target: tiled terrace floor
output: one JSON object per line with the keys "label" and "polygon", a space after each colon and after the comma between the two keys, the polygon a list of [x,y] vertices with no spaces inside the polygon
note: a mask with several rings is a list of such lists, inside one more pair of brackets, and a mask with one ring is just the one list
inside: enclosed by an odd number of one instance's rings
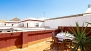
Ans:
{"label": "tiled terrace floor", "polygon": [[50,38],[42,42],[37,43],[29,46],[25,48],[20,49],[16,49],[10,50],[8,51],[43,51],[44,49],[48,49],[49,48],[51,43],[45,41],[49,41],[52,39]]}
{"label": "tiled terrace floor", "polygon": [[[50,48],[50,44],[52,43],[46,41],[51,41],[51,38],[48,39],[43,40],[45,41],[39,42],[37,43],[29,46],[25,48],[20,49],[16,49],[10,50],[8,51],[44,51],[42,50],[51,51],[55,51],[53,50],[49,50]],[[65,51],[72,51],[70,50],[62,50]],[[61,49],[60,51],[62,51]],[[79,51],[80,51],[80,50],[79,49]]]}

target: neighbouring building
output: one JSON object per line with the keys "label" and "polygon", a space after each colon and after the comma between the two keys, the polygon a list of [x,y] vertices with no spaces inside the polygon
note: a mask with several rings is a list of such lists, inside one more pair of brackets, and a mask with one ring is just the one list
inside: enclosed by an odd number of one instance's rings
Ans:
{"label": "neighbouring building", "polygon": [[5,26],[14,27],[19,27],[19,25],[20,19],[16,17],[12,19],[5,22]]}
{"label": "neighbouring building", "polygon": [[23,26],[28,28],[29,27],[43,27],[44,25],[43,26],[44,20],[44,19],[31,18],[30,18],[20,21],[21,25],[23,25]]}
{"label": "neighbouring building", "polygon": [[21,21],[6,21],[5,24],[5,26],[14,27],[19,27],[19,22]]}
{"label": "neighbouring building", "polygon": [[[76,26],[76,24],[74,23],[78,22],[80,27],[81,26],[83,25],[83,22],[85,26],[87,24],[84,22],[91,22],[91,6],[89,6],[85,13],[81,14],[72,15],[68,16],[59,17],[55,18],[52,18],[45,20],[45,26],[49,26],[51,28],[57,28],[59,26]],[[87,25],[90,26],[91,28],[91,25]]]}
{"label": "neighbouring building", "polygon": [[0,20],[0,26],[5,26],[5,24],[6,20]]}
{"label": "neighbouring building", "polygon": [[[81,27],[83,23],[86,25],[86,23],[85,22],[91,22],[91,6],[89,4],[88,9],[86,10],[87,11],[81,14],[71,15],[70,16],[63,16],[64,17],[50,18],[50,19],[41,19],[40,18],[38,19],[38,18],[28,18],[29,19],[21,20],[21,21],[6,21],[6,26],[16,26],[17,27],[18,26],[18,27],[26,27],[26,28],[29,28],[29,27],[50,27],[50,28],[57,28],[58,26],[75,26],[75,24],[77,21]],[[18,18],[13,19],[14,20]],[[90,24],[89,26],[91,26]],[[19,19],[18,19],[19,20]]]}

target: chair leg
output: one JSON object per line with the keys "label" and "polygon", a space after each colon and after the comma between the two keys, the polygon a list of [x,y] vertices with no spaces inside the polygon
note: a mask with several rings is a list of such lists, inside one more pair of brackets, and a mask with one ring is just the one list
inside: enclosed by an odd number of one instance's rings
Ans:
{"label": "chair leg", "polygon": [[65,49],[65,45],[62,41],[60,44],[59,42],[59,49],[60,51],[64,51]]}

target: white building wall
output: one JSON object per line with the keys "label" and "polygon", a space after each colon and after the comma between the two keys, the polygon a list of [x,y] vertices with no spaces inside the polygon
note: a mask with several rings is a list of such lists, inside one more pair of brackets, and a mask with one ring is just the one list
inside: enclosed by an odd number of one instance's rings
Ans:
{"label": "white building wall", "polygon": [[[90,16],[86,16],[86,22],[90,22],[91,24],[91,14]],[[88,26],[91,27],[90,23]]]}
{"label": "white building wall", "polygon": [[56,19],[54,20],[49,20],[45,21],[45,26],[49,26],[51,28],[58,28],[56,27],[60,26],[61,23],[59,22],[61,22],[60,19]]}
{"label": "white building wall", "polygon": [[80,26],[82,26],[84,22],[85,23],[87,21],[85,16],[80,16],[82,17],[77,17],[79,25]]}
{"label": "white building wall", "polygon": [[0,23],[0,26],[5,26],[5,23]]}
{"label": "white building wall", "polygon": [[19,23],[15,24],[14,23],[13,27],[18,27]]}
{"label": "white building wall", "polygon": [[70,18],[70,25],[72,26],[76,26],[76,24],[74,23],[78,22],[79,26],[82,26],[84,22],[84,27],[86,25],[85,22],[87,22],[87,17],[89,16],[85,17],[87,16],[80,16],[78,17],[74,17]]}
{"label": "white building wall", "polygon": [[7,23],[6,22],[6,26],[12,26],[12,24],[13,24],[13,27],[18,27],[18,24],[20,23]]}
{"label": "white building wall", "polygon": [[[76,26],[76,24],[74,23],[78,22],[79,26],[82,26],[84,22],[85,24],[86,25],[85,21],[86,22],[91,22],[91,15],[87,16],[83,16],[75,17],[63,18],[56,19],[50,20],[46,20],[45,22],[45,26],[49,26],[51,28],[57,28],[59,26]],[[89,26],[91,26],[90,24]]]}
{"label": "white building wall", "polygon": [[6,26],[12,26],[12,24],[10,23],[6,23]]}
{"label": "white building wall", "polygon": [[24,27],[24,23],[22,22],[17,25],[19,27]]}
{"label": "white building wall", "polygon": [[39,27],[41,27],[41,25],[45,22],[37,22],[39,23]]}
{"label": "white building wall", "polygon": [[27,23],[29,22],[22,22],[24,25],[24,27],[27,27]]}
{"label": "white building wall", "polygon": [[70,26],[70,19],[66,18],[62,18],[64,19],[60,22],[64,22],[62,23],[63,25],[61,26]]}
{"label": "white building wall", "polygon": [[39,26],[40,28],[43,22],[35,21],[24,21],[26,22],[22,22],[24,23],[24,27],[27,27],[27,23],[28,23],[28,27],[37,27],[35,26],[37,22],[38,24],[39,22]]}
{"label": "white building wall", "polygon": [[70,20],[69,24],[70,22],[70,26],[75,26],[75,23],[78,22],[77,16],[76,18],[74,17],[71,18],[67,18]]}

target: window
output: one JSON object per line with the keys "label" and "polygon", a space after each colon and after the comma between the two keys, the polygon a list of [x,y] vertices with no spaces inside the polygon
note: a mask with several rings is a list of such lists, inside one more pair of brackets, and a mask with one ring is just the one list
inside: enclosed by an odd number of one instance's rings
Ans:
{"label": "window", "polygon": [[38,27],[39,27],[39,23],[36,23],[35,26]]}
{"label": "window", "polygon": [[6,27],[6,22],[5,25]]}
{"label": "window", "polygon": [[1,30],[0,33],[2,32]]}
{"label": "window", "polygon": [[11,32],[9,31],[8,31],[6,32]]}
{"label": "window", "polygon": [[12,26],[14,25],[13,23]]}
{"label": "window", "polygon": [[27,22],[27,26],[28,28],[28,24]]}

